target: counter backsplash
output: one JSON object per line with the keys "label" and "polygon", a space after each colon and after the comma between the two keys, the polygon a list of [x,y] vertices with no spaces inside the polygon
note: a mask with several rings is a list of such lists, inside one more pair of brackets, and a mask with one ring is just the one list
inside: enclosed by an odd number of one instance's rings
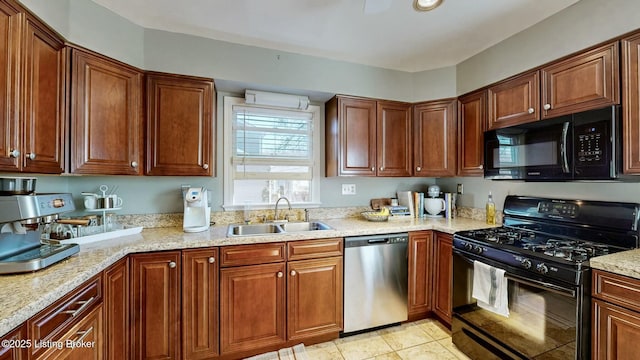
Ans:
{"label": "counter backsplash", "polygon": [[[146,228],[181,227],[183,220],[183,213],[169,213],[165,214],[143,214],[117,215],[117,222],[130,226],[142,226]],[[363,207],[314,208],[309,209],[309,219],[331,219],[354,218],[361,217],[360,213],[364,211],[370,210],[370,207]],[[211,219],[215,224],[222,225],[237,223],[242,223],[244,220],[244,211],[219,211],[211,213]],[[468,218],[475,220],[484,221],[486,217],[485,209],[481,208],[458,207],[457,212],[457,217]],[[262,218],[273,219],[273,210],[254,210],[250,212],[250,217],[252,222],[262,222]],[[290,221],[303,221],[304,217],[304,209],[294,209],[290,211],[284,210],[282,214],[289,215]],[[502,211],[497,211],[496,215],[498,224],[502,223]]]}

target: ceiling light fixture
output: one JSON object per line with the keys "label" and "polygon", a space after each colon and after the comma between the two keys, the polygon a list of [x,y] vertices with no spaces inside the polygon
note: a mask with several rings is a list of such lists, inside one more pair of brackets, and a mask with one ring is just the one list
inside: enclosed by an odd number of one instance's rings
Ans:
{"label": "ceiling light fixture", "polygon": [[429,11],[434,9],[440,5],[442,5],[441,4],[443,0],[414,0],[414,4],[413,5],[415,10],[418,11]]}

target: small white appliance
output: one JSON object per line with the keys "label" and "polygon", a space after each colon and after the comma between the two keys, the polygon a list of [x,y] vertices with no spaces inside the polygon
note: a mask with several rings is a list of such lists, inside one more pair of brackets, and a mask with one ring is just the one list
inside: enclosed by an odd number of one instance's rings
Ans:
{"label": "small white appliance", "polygon": [[210,207],[208,204],[207,190],[203,187],[190,187],[186,192],[184,198],[184,211],[183,228],[184,232],[198,232],[205,231],[209,228],[210,222]]}

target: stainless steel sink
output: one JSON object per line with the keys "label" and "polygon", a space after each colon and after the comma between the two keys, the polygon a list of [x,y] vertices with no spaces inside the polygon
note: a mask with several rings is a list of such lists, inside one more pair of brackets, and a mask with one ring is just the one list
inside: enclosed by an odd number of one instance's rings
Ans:
{"label": "stainless steel sink", "polygon": [[322,230],[329,230],[332,228],[327,225],[321,222],[290,222],[288,223],[284,223],[280,224],[284,231],[287,232],[313,231]]}
{"label": "stainless steel sink", "polygon": [[256,235],[280,233],[284,230],[277,224],[252,224],[248,225],[240,224],[234,225],[229,225],[228,232],[228,236]]}
{"label": "stainless steel sink", "polygon": [[303,232],[312,231],[329,230],[333,228],[322,222],[288,222],[286,223],[275,223],[253,224],[232,224],[228,226],[227,237],[254,235],[264,235],[293,232]]}

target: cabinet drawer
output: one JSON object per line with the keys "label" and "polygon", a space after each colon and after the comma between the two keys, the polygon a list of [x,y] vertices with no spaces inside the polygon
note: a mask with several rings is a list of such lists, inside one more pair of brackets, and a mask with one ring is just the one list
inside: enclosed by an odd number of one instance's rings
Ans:
{"label": "cabinet drawer", "polygon": [[597,270],[593,270],[593,281],[592,296],[636,311],[640,311],[640,280],[638,280],[624,276]]}
{"label": "cabinet drawer", "polygon": [[[86,314],[89,310],[102,301],[102,279],[101,275],[97,275],[59,300],[27,321],[29,337],[35,343],[42,341],[57,341],[66,329],[73,325]],[[37,348],[33,348],[34,357],[47,349],[45,348]]]}
{"label": "cabinet drawer", "polygon": [[287,243],[288,249],[288,260],[300,260],[314,258],[338,256],[342,256],[343,252],[343,238],[332,238],[330,239],[307,240],[303,241],[295,241]]}
{"label": "cabinet drawer", "polygon": [[242,245],[222,247],[220,256],[221,260],[220,266],[224,267],[235,266],[259,264],[285,261],[286,257],[285,252],[285,243],[273,243],[269,244]]}

